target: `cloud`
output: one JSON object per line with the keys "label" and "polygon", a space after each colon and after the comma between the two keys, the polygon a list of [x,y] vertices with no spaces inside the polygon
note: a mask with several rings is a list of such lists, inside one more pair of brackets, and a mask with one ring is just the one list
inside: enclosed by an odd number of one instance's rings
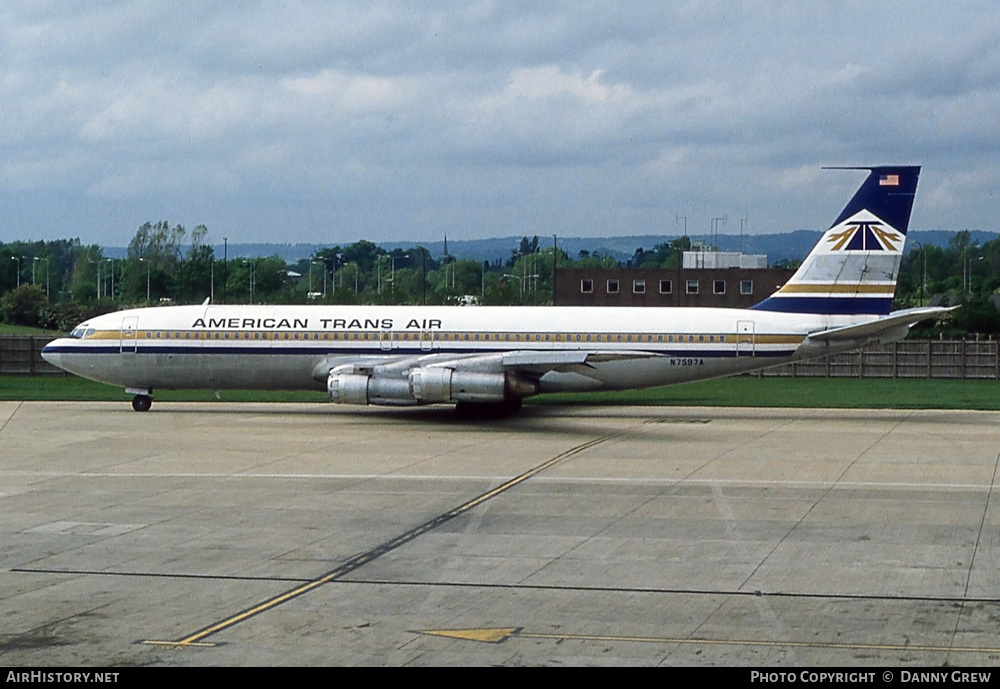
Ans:
{"label": "cloud", "polygon": [[856,179],[819,172],[820,165],[898,162],[925,164],[919,220],[938,226],[998,227],[997,210],[983,200],[997,187],[995,119],[1000,106],[1000,19],[987,0],[948,6],[928,1],[869,3],[596,2],[280,3],[261,2],[166,4],[126,1],[83,4],[61,0],[11,1],[0,15],[0,100],[3,104],[0,224],[15,235],[62,236],[65,216],[86,240],[122,244],[138,225],[169,210],[220,232],[263,241],[279,226],[284,236],[342,243],[356,240],[510,235],[524,229],[567,236],[676,230],[675,214],[687,215],[693,228],[724,212],[761,219],[758,228],[791,229],[830,220],[814,206],[849,192]]}

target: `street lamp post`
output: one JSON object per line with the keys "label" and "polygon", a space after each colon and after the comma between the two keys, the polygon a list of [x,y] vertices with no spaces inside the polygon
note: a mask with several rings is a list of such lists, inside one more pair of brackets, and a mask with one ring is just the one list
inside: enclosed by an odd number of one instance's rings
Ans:
{"label": "street lamp post", "polygon": [[226,303],[227,297],[228,269],[228,238],[223,236],[224,244],[223,278],[223,296],[222,303]]}
{"label": "street lamp post", "polygon": [[923,260],[923,274],[921,284],[919,305],[924,307],[925,303],[926,277],[927,273],[926,271],[927,261],[925,248],[921,242],[916,242],[918,248],[919,248],[921,256]]}
{"label": "street lamp post", "polygon": [[34,261],[44,261],[46,268],[46,296],[49,296],[49,259],[46,257],[33,257],[33,283],[34,281]]}
{"label": "street lamp post", "polygon": [[115,282],[114,259],[110,258],[105,260],[109,261],[110,283],[110,290],[109,295],[112,300],[114,300],[115,294]]}
{"label": "street lamp post", "polygon": [[521,299],[523,302],[524,292],[524,286],[526,280],[539,277],[538,274],[519,276],[512,274],[504,274],[504,277],[508,277],[513,278],[518,280],[520,285],[520,291]]}
{"label": "street lamp post", "polygon": [[[95,277],[95,281],[96,299],[99,300],[101,296],[100,262],[100,260],[94,261],[96,260],[88,259],[88,263],[95,265],[96,273]],[[33,283],[34,281],[34,273],[33,275]]]}
{"label": "street lamp post", "polygon": [[967,294],[971,295],[972,291],[972,267],[974,261],[981,261],[985,259],[984,255],[976,257],[965,257],[965,273],[963,276],[963,280],[965,284],[963,286]]}
{"label": "street lamp post", "polygon": [[[113,259],[100,259],[98,266],[99,277],[101,284],[101,288],[104,292],[104,296],[107,297],[108,295],[108,290],[106,286],[107,279],[108,275],[107,276],[108,271],[105,271],[103,278],[103,280],[100,276],[100,267],[103,263],[108,262],[113,262]],[[99,291],[98,298],[100,298],[100,289]],[[113,293],[113,287],[112,290]]]}
{"label": "street lamp post", "polygon": [[504,274],[503,277],[506,278],[513,278],[519,280],[519,292],[523,301],[523,277],[512,274]]}
{"label": "street lamp post", "polygon": [[969,261],[968,260],[968,252],[966,248],[963,252],[962,260],[963,276],[962,274],[963,282],[963,294],[967,294],[967,283],[969,282],[967,277]]}
{"label": "street lamp post", "polygon": [[[344,265],[353,267],[355,295],[357,295],[359,288],[359,264],[355,261],[350,262]],[[342,281],[343,283],[343,271],[341,271],[341,288],[343,288]]]}
{"label": "street lamp post", "polygon": [[323,266],[323,291],[322,296],[325,300],[327,291],[326,284],[327,286],[325,264],[321,261],[316,261],[314,260],[310,262],[309,275],[309,291],[311,295],[313,292],[313,271],[312,266],[318,264]]}
{"label": "street lamp post", "polygon": [[558,256],[557,235],[553,233],[553,251],[552,274],[552,303],[554,307],[557,302],[557,287],[556,283],[557,279],[557,262]]}
{"label": "street lamp post", "polygon": [[147,303],[149,303],[150,299],[150,261],[142,257],[138,257],[140,262],[145,262],[147,266]]}
{"label": "street lamp post", "polygon": [[249,265],[249,288],[250,304],[253,304],[255,280],[255,265],[256,259],[246,260],[244,258],[243,263]]}
{"label": "street lamp post", "polygon": [[391,272],[389,282],[392,283],[391,287],[391,291],[394,297],[394,280],[395,260],[400,259],[409,258],[409,254],[405,254],[402,256],[397,256],[391,257]]}
{"label": "street lamp post", "polygon": [[921,246],[923,258],[923,271],[921,287],[921,306],[926,305],[925,298],[926,300],[927,272],[927,259],[926,250]]}
{"label": "street lamp post", "polygon": [[15,256],[11,256],[11,260],[17,261],[16,285],[19,289],[20,285],[21,259]]}

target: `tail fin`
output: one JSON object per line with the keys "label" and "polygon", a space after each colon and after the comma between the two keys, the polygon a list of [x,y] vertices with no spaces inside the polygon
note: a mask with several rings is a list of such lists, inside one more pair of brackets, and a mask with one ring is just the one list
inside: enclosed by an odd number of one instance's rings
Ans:
{"label": "tail fin", "polygon": [[871,170],[869,176],[789,281],[770,297],[751,308],[756,310],[818,314],[888,315],[891,310],[906,234],[920,170],[920,166],[896,166],[892,167],[850,168]]}

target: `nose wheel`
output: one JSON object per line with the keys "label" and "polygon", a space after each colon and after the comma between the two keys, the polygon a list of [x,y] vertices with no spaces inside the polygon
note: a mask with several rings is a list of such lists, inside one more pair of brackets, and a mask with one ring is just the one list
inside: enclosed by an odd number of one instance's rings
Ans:
{"label": "nose wheel", "polygon": [[151,396],[143,394],[138,394],[133,397],[132,404],[133,409],[138,412],[146,412],[151,408],[152,402]]}

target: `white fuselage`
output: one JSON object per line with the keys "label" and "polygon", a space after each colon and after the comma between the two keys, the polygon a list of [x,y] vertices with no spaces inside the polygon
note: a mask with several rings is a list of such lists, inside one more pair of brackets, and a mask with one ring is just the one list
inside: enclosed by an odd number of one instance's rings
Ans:
{"label": "white fuselage", "polygon": [[537,376],[538,392],[641,388],[718,377],[839,351],[859,343],[841,343],[835,347],[806,341],[810,332],[875,320],[873,316],[812,315],[729,309],[538,307],[326,306],[237,306],[203,305],[136,309],[96,317],[78,327],[72,336],[52,341],[44,350],[45,359],[68,371],[90,379],[137,389],[324,389],[329,371],[343,364],[378,368],[389,375],[424,366],[447,366],[452,359],[474,369],[481,357],[483,371],[498,367],[496,354],[517,352],[551,358],[557,353],[589,352],[595,354],[585,365],[552,367]]}

